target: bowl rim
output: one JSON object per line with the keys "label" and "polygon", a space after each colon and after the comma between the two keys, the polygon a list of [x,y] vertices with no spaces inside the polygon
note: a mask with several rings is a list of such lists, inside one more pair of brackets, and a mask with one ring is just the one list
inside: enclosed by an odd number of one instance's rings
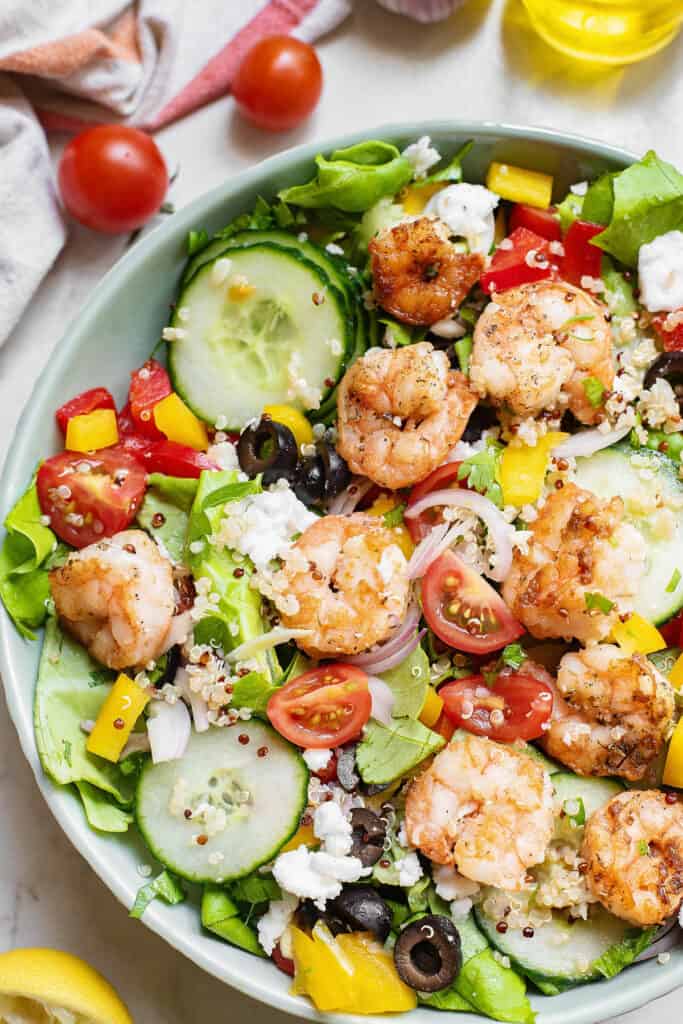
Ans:
{"label": "bowl rim", "polygon": [[[4,515],[25,485],[22,454],[22,434],[35,408],[43,403],[53,375],[68,367],[83,330],[115,296],[122,267],[129,273],[141,266],[160,243],[175,236],[182,237],[199,222],[204,211],[252,186],[262,177],[273,176],[296,161],[314,158],[317,153],[346,147],[369,138],[412,138],[449,133],[459,138],[493,136],[498,140],[516,140],[585,151],[592,157],[627,165],[639,159],[634,153],[593,138],[548,128],[504,122],[441,119],[416,122],[396,122],[305,143],[281,152],[243,170],[198,197],[144,237],[106,272],[79,313],[72,319],[36,381],[31,394],[16,423],[0,482]],[[15,640],[14,628],[3,608],[0,618],[0,669],[9,712],[37,784],[49,808],[65,834],[112,893],[128,909],[141,882],[133,886],[109,868],[105,857],[89,842],[77,845],[65,807],[56,798],[56,787],[43,772],[35,745],[32,711],[22,706],[20,681],[12,664],[11,645]],[[275,1008],[295,1016],[347,1024],[380,1024],[382,1018],[343,1014],[320,1014],[307,1000],[291,996],[285,984],[267,989],[227,956],[209,956],[195,948],[194,935],[167,923],[167,909],[153,903],[144,914],[144,923],[170,945],[207,972],[241,992]],[[587,1024],[633,1010],[683,984],[683,959],[655,972],[641,972],[639,984],[615,989],[613,983],[592,983],[595,998],[588,1007],[563,1007],[561,1024]],[[478,1015],[459,1015],[463,1022],[483,1019]],[[84,836],[91,831],[84,818]],[[227,945],[222,953],[233,951]]]}

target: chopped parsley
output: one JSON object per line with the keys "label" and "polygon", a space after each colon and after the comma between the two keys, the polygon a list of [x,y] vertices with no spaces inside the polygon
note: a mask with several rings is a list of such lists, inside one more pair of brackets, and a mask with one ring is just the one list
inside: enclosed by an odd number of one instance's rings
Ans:
{"label": "chopped parsley", "polygon": [[671,593],[675,591],[681,579],[681,573],[677,567],[673,573],[666,588],[666,593]]}
{"label": "chopped parsley", "polygon": [[597,610],[607,615],[614,607],[614,603],[601,594],[596,592],[586,592],[584,595],[586,609],[589,611],[593,610]]}
{"label": "chopped parsley", "polygon": [[649,856],[649,845],[646,841],[641,839],[638,843],[638,848],[640,856]]}
{"label": "chopped parsley", "polygon": [[402,525],[404,521],[404,512],[407,506],[404,502],[387,511],[383,516],[383,523],[388,528],[393,528]]}
{"label": "chopped parsley", "polygon": [[483,494],[499,507],[503,507],[503,500],[500,482],[500,460],[503,447],[495,442],[489,442],[486,448],[463,461],[458,472],[458,481],[467,480],[469,487]]}
{"label": "chopped parsley", "polygon": [[520,668],[523,663],[526,659],[526,654],[520,643],[514,643],[506,646],[501,653],[500,659],[503,664],[516,670]]}
{"label": "chopped parsley", "polygon": [[605,389],[602,383],[596,378],[592,376],[587,376],[582,382],[585,394],[591,405],[595,408],[599,407],[603,402]]}

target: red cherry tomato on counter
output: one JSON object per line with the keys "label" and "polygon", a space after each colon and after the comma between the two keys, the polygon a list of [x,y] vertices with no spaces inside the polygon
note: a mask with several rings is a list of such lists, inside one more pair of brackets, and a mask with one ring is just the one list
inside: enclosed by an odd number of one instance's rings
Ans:
{"label": "red cherry tomato on counter", "polygon": [[155,425],[152,411],[155,405],[172,392],[172,388],[169,376],[166,370],[157,360],[149,359],[138,369],[131,374],[128,405],[131,417],[137,432],[149,438],[160,439],[164,436]]}
{"label": "red cherry tomato on counter", "polygon": [[549,241],[524,227],[518,227],[500,243],[493,255],[489,267],[481,276],[480,283],[483,290],[490,294],[495,291],[502,291],[525,284],[551,277],[557,270],[557,258],[551,253]]}
{"label": "red cherry tomato on counter", "polygon": [[69,141],[60,160],[58,175],[59,189],[66,208],[73,217],[86,226],[102,232],[114,234],[135,230],[148,221],[160,208],[168,187],[168,173],[162,154],[150,136],[140,130],[127,126],[112,124],[85,129]]}
{"label": "red cherry tomato on counter", "polygon": [[127,528],[135,517],[144,496],[146,485],[146,472],[133,457],[118,447],[111,447],[92,455],[69,452],[63,452],[44,461],[39,468],[36,481],[39,502],[42,513],[50,517],[50,526],[60,539],[77,548],[81,548]]}
{"label": "red cherry tomato on counter", "polygon": [[107,389],[98,387],[86,391],[68,401],[57,410],[55,416],[58,426],[62,433],[66,435],[68,420],[78,415],[85,415],[99,409],[110,409],[115,410],[115,403],[113,397]]}
{"label": "red cherry tomato on counter", "polygon": [[247,53],[238,68],[232,84],[232,93],[241,112],[260,127],[274,131],[279,131],[293,128],[311,114],[318,102],[322,88],[323,76],[320,62],[313,47],[295,38],[279,35],[260,40]]}
{"label": "red cherry tomato on counter", "polygon": [[437,636],[451,647],[461,651],[481,655],[500,649],[523,635],[524,629],[514,617],[496,590],[477,573],[466,565],[452,551],[447,550],[429,566],[422,582],[423,613],[428,625]]}
{"label": "red cherry tomato on counter", "polygon": [[513,206],[510,214],[508,226],[510,232],[520,227],[526,228],[538,235],[551,241],[562,241],[562,232],[559,219],[555,212],[555,206],[544,209],[534,207],[524,204],[518,203]]}
{"label": "red cherry tomato on counter", "polygon": [[[423,480],[412,488],[407,505],[408,509],[434,490],[461,486],[457,478],[461,462],[451,462],[439,467]],[[442,518],[440,509],[436,506],[426,510],[417,517],[405,517],[405,523],[415,544],[420,542]]]}
{"label": "red cherry tomato on counter", "polygon": [[518,739],[527,741],[543,736],[545,723],[550,720],[553,706],[553,693],[549,686],[525,673],[510,673],[498,677],[491,687],[486,685],[482,676],[472,676],[444,684],[439,690],[439,695],[444,702],[444,713],[458,727],[480,736],[486,736],[498,741],[507,742]]}
{"label": "red cherry tomato on counter", "polygon": [[356,737],[370,717],[372,702],[366,673],[356,667],[341,663],[331,663],[309,671],[285,684],[268,700],[267,713],[273,726],[289,741],[304,748],[336,748]]}

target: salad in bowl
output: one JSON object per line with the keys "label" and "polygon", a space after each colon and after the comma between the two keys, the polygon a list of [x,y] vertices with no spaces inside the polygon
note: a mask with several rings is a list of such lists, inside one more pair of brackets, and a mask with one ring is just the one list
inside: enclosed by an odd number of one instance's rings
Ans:
{"label": "salad in bowl", "polygon": [[35,740],[45,774],[78,793],[87,823],[100,834],[136,833],[152,861],[131,913],[141,917],[152,900],[195,902],[204,932],[263,959],[291,977],[291,990],[325,1012],[382,1014],[424,1006],[522,1023],[534,1020],[528,990],[551,996],[616,974],[645,957],[666,962],[678,940],[683,881],[683,726],[679,721],[683,608],[683,176],[654,154],[558,193],[550,174],[493,160],[482,184],[467,179],[469,143],[444,156],[425,135],[402,149],[379,138],[317,157],[314,177],[263,197],[211,236],[199,223],[187,237],[187,260],[166,325],[147,361],[132,369],[126,402],[117,404],[105,378],[54,410],[64,450],[43,459],[8,517],[0,562],[0,596],[17,629],[32,643],[44,626],[34,705]]}

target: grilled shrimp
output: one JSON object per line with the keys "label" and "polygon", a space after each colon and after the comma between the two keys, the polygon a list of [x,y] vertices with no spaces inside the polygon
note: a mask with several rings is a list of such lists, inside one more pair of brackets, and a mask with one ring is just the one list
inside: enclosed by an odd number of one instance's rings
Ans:
{"label": "grilled shrimp", "polygon": [[399,350],[371,349],[347,371],[338,389],[338,449],[353,472],[367,476],[381,486],[394,490],[411,485],[424,478],[442,463],[450,450],[461,437],[476,401],[463,375],[450,369],[447,355],[426,341]]}
{"label": "grilled shrimp", "polygon": [[623,522],[623,501],[617,497],[605,501],[569,482],[562,490],[551,493],[533,524],[527,554],[515,549],[511,570],[503,585],[503,596],[513,613],[535,638],[575,638],[584,643],[605,640],[621,613],[631,611],[645,565],[645,545],[641,534],[632,526]]}
{"label": "grilled shrimp", "polygon": [[71,553],[64,565],[50,572],[50,585],[57,613],[64,627],[76,637],[100,663],[115,669],[144,665],[163,653],[173,618],[175,601],[172,565],[160,552],[158,546],[141,530],[127,530]]}
{"label": "grilled shrimp", "polygon": [[616,646],[603,644],[563,656],[559,666],[556,686],[561,696],[554,701],[552,725],[541,741],[546,752],[581,775],[618,776],[634,781],[641,780],[660,753],[672,727],[675,703],[672,687],[648,659],[639,654],[626,655]]}
{"label": "grilled shrimp", "polygon": [[683,899],[683,804],[676,802],[670,804],[668,795],[660,791],[647,790],[620,793],[592,814],[586,823],[581,855],[586,864],[586,879],[591,890],[609,912],[635,925],[644,927],[663,923],[678,910]]}
{"label": "grilled shrimp", "polygon": [[369,243],[375,299],[382,308],[403,322],[415,325],[430,325],[451,315],[460,305],[480,276],[484,268],[484,258],[480,253],[460,254],[450,241],[447,228],[442,222],[425,217],[405,222],[382,232]]}
{"label": "grilled shrimp", "polygon": [[483,396],[488,396],[495,405],[504,406],[518,417],[534,417],[545,410],[558,411],[567,406],[581,423],[592,424],[598,421],[601,412],[588,399],[584,386],[586,378],[595,378],[607,392],[612,387],[614,376],[611,333],[604,306],[583,291],[565,282],[541,281],[496,294],[476,323],[470,366],[471,384]]}
{"label": "grilled shrimp", "polygon": [[327,516],[307,527],[285,560],[276,587],[282,598],[276,600],[284,626],[309,630],[308,636],[297,639],[297,644],[310,656],[316,658],[356,654],[386,640],[405,617],[410,586],[406,570],[407,563],[390,530],[379,524],[377,518],[359,514],[348,516]]}
{"label": "grilled shrimp", "polygon": [[452,864],[463,876],[482,883],[511,890],[525,888],[527,868],[542,862],[553,832],[553,791],[549,776],[539,764],[528,756],[481,737],[468,734],[460,740],[456,740],[438,754],[428,769],[412,783],[407,795],[405,824],[409,842],[438,864]]}

